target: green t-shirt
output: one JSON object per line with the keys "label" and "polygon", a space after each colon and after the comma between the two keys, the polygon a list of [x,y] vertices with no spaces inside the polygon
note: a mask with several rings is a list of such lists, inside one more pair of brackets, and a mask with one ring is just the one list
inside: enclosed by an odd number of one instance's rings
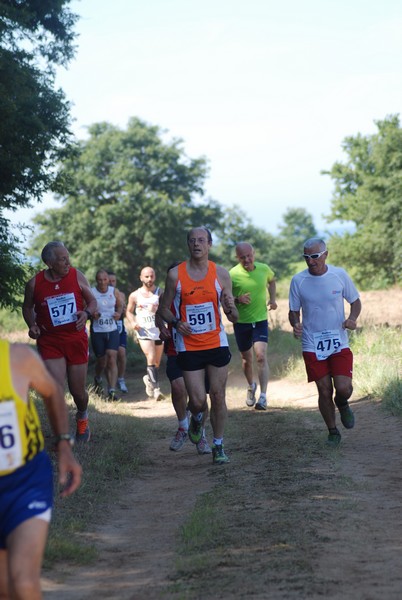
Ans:
{"label": "green t-shirt", "polygon": [[253,271],[249,272],[239,263],[229,271],[232,282],[234,298],[249,292],[251,301],[250,304],[236,304],[239,314],[238,323],[252,323],[265,320],[267,319],[267,286],[274,278],[274,273],[268,265],[258,262],[254,262],[255,267]]}

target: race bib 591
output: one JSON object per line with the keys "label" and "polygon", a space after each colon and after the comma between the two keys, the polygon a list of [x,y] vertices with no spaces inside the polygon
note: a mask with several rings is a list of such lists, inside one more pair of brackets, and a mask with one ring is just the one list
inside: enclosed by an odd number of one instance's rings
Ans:
{"label": "race bib 591", "polygon": [[216,325],[215,314],[213,304],[211,301],[206,303],[186,306],[186,320],[191,327],[193,334],[200,334],[216,330]]}

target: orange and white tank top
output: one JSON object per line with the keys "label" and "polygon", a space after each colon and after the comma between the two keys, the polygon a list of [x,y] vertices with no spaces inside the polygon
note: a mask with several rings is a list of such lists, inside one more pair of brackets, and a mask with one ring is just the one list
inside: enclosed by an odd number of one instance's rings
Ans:
{"label": "orange and white tank top", "polygon": [[9,474],[29,461],[44,448],[44,440],[37,412],[33,401],[30,397],[27,402],[19,396],[13,386],[10,363],[10,347],[8,342],[0,339],[0,476]]}
{"label": "orange and white tank top", "polygon": [[191,327],[192,331],[191,335],[183,336],[177,331],[176,344],[176,352],[205,350],[228,346],[227,336],[222,321],[220,309],[221,305],[220,299],[222,291],[222,287],[217,277],[216,266],[212,261],[208,261],[208,270],[205,278],[199,281],[195,281],[190,278],[187,272],[186,261],[178,265],[178,278],[174,302],[175,312],[181,320],[187,322]]}

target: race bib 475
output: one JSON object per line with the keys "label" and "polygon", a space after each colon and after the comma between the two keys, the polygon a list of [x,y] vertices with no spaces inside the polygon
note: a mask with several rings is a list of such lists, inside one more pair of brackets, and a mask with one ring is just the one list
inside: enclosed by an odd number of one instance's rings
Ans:
{"label": "race bib 475", "polygon": [[324,331],[313,333],[314,341],[315,353],[318,360],[324,360],[334,353],[337,352],[341,344],[339,330],[324,330]]}

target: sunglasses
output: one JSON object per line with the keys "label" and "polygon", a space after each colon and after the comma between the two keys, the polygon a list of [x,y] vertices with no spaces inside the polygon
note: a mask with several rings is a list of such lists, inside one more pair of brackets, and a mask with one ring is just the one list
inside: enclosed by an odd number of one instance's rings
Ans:
{"label": "sunglasses", "polygon": [[318,253],[308,254],[303,254],[302,256],[306,259],[314,259],[314,260],[319,258],[328,250],[324,250],[324,251]]}

